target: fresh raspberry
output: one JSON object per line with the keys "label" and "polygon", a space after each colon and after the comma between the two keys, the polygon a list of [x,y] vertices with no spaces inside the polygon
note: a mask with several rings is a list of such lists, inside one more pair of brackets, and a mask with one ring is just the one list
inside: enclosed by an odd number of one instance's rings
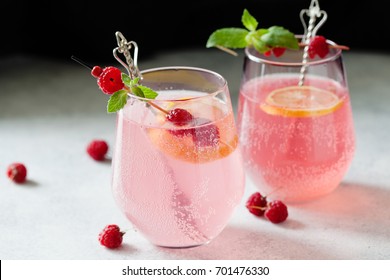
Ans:
{"label": "fresh raspberry", "polygon": [[[219,143],[220,136],[218,127],[209,120],[204,118],[195,118],[187,111],[183,109],[172,109],[167,117],[168,120],[179,126],[182,126],[191,123],[194,127],[189,128],[169,130],[170,133],[178,137],[191,136],[193,141],[197,147],[213,146]],[[171,112],[175,110],[175,112]]]}
{"label": "fresh raspberry", "polygon": [[170,129],[169,132],[174,135],[178,137],[191,136],[194,134],[194,128],[186,128],[182,129]]}
{"label": "fresh raspberry", "polygon": [[13,163],[9,165],[7,169],[7,176],[13,181],[17,183],[23,183],[26,181],[27,171],[27,170],[24,164],[20,163]]}
{"label": "fresh raspberry", "polygon": [[272,50],[273,53],[275,57],[279,57],[283,55],[286,50],[286,48],[280,47],[274,47]]}
{"label": "fresh raspberry", "polygon": [[286,220],[288,216],[288,212],[287,207],[283,202],[279,200],[275,200],[275,201],[270,202],[267,209],[264,214],[267,219],[273,223],[280,223]]}
{"label": "fresh raspberry", "polygon": [[280,47],[273,47],[273,48],[263,53],[263,55],[267,57],[271,56],[272,53],[275,57],[279,57],[283,55],[286,50],[286,48]]}
{"label": "fresh raspberry", "polygon": [[99,77],[101,74],[103,70],[100,66],[94,66],[91,71],[92,76],[96,78],[100,78]]}
{"label": "fresh raspberry", "polygon": [[121,232],[119,227],[117,225],[111,224],[112,225],[107,225],[99,234],[98,241],[99,239],[100,244],[108,248],[113,249],[118,247],[122,244],[124,232]]}
{"label": "fresh raspberry", "polygon": [[316,36],[312,38],[309,44],[308,50],[308,54],[311,59],[315,58],[316,54],[317,55],[321,58],[324,58],[329,52],[329,46],[326,41],[325,37],[321,36]]}
{"label": "fresh raspberry", "polygon": [[194,142],[198,147],[213,146],[218,144],[219,142],[220,136],[218,127],[214,124],[212,124],[210,120],[203,118],[197,118],[193,121],[197,127],[192,129],[192,137]]}
{"label": "fresh raspberry", "polygon": [[184,109],[179,108],[175,108],[175,109],[170,110],[168,114],[166,115],[166,119],[174,124],[178,126],[183,126],[189,123],[193,120],[193,117],[191,113]]}
{"label": "fresh raspberry", "polygon": [[[102,91],[106,94],[110,95],[114,93],[119,90],[123,89],[124,85],[124,84],[121,77],[122,73],[119,69],[115,67],[110,66],[104,68],[98,77],[97,81],[98,85]],[[98,67],[96,71],[96,72],[91,71],[96,74],[99,72]]]}
{"label": "fresh raspberry", "polygon": [[263,216],[265,211],[267,207],[267,201],[266,197],[261,195],[259,192],[255,192],[249,197],[246,203],[246,207],[249,211],[251,213],[256,216]]}
{"label": "fresh raspberry", "polygon": [[106,154],[108,150],[108,145],[106,141],[102,140],[94,140],[90,142],[87,147],[87,152],[94,160],[101,161],[104,159]]}

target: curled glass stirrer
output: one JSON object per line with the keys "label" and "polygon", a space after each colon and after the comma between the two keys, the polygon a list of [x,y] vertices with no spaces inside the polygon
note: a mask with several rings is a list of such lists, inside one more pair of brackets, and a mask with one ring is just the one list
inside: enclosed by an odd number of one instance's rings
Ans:
{"label": "curled glass stirrer", "polygon": [[[115,34],[117,41],[118,47],[114,48],[113,50],[113,54],[115,58],[122,66],[126,68],[128,72],[131,79],[137,78],[141,78],[141,74],[137,66],[138,54],[138,45],[133,41],[128,42],[121,32],[117,31]],[[118,52],[123,54],[126,59],[126,63],[120,59],[119,55],[118,57]],[[134,49],[134,60],[131,56],[130,51],[133,45]]]}
{"label": "curled glass stirrer", "polygon": [[[138,60],[138,46],[136,42],[132,41],[128,42],[124,36],[121,32],[117,31],[115,34],[117,41],[118,47],[113,49],[113,55],[118,62],[128,71],[129,76],[133,81],[136,77],[142,79],[142,75],[138,68],[137,64]],[[152,106],[162,112],[168,114],[169,112],[156,104],[149,100],[145,104]],[[126,63],[119,57],[118,53],[123,54],[126,60]],[[130,51],[134,46],[134,60],[132,57]],[[131,102],[134,102],[133,98]]]}
{"label": "curled glass stirrer", "polygon": [[[310,40],[315,36],[319,28],[323,25],[327,18],[327,13],[320,9],[319,5],[318,0],[312,0],[309,9],[305,9],[301,10],[300,14],[300,18],[302,23],[304,27],[304,35],[302,41],[305,45],[303,53],[302,66],[300,71],[299,86],[301,86],[304,84],[306,71],[307,68],[308,52]],[[304,17],[305,15],[309,17],[309,22],[307,26]],[[321,18],[321,20],[315,25],[317,19]]]}

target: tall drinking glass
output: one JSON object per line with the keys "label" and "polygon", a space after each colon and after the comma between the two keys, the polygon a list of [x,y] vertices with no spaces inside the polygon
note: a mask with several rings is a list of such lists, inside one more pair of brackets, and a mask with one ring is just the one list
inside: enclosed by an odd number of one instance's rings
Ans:
{"label": "tall drinking glass", "polygon": [[[252,47],[245,50],[244,66],[240,89],[238,111],[238,126],[245,166],[248,176],[263,194],[289,202],[310,200],[331,192],[338,186],[349,168],[355,149],[353,120],[346,74],[340,49],[330,48],[329,54],[323,58],[310,59],[306,65],[302,64],[303,50],[287,50],[281,57],[267,56],[259,53]],[[328,40],[331,46],[336,44]]]}
{"label": "tall drinking glass", "polygon": [[[238,144],[238,137],[227,82],[221,75],[208,70],[190,67],[164,67],[142,71],[142,84],[159,93],[156,99],[150,100],[130,95],[125,107],[117,113],[117,124],[115,148],[113,159],[113,169],[112,188],[115,200],[121,210],[136,228],[153,244],[166,247],[181,248],[202,245],[212,240],[225,228],[235,208],[239,203],[243,195],[245,179],[242,160]],[[175,120],[167,118],[167,113],[176,110]]]}

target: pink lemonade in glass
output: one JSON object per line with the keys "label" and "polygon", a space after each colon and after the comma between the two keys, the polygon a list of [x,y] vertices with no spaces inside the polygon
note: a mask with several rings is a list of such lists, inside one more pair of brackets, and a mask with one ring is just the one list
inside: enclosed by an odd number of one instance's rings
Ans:
{"label": "pink lemonade in glass", "polygon": [[331,192],[339,185],[346,172],[352,160],[355,148],[355,143],[353,123],[349,94],[340,61],[340,51],[336,51],[324,60],[316,60],[308,67],[303,86],[298,86],[300,79],[300,67],[299,63],[288,62],[289,56],[300,57],[301,55],[291,54],[287,50],[282,62],[264,60],[252,61],[250,50],[247,50],[246,65],[239,96],[238,119],[239,132],[245,167],[248,175],[262,194],[289,202],[306,201]]}
{"label": "pink lemonade in glass", "polygon": [[159,94],[153,103],[168,111],[178,107],[191,113],[194,118],[190,123],[179,126],[167,121],[165,114],[138,98],[130,97],[127,104],[117,115],[117,130],[115,151],[113,159],[113,189],[114,197],[121,210],[138,230],[155,245],[180,248],[196,246],[206,243],[215,238],[226,226],[235,208],[242,198],[245,178],[234,117],[226,84],[222,78],[213,72],[191,68],[162,68],[143,72],[143,84],[156,90]]}

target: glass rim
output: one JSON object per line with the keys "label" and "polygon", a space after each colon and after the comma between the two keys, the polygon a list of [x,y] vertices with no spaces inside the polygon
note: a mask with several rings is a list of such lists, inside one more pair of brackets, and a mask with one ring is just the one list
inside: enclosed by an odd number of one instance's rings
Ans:
{"label": "glass rim", "polygon": [[[304,65],[302,61],[296,62],[289,62],[279,61],[268,59],[265,57],[260,57],[251,53],[250,50],[256,49],[252,46],[250,46],[245,48],[245,55],[251,60],[257,63],[263,63],[276,66],[294,66],[301,67]],[[310,66],[322,64],[335,60],[341,56],[342,51],[343,50],[334,48],[334,53],[331,54],[324,58],[322,58],[312,61],[309,60],[305,65],[309,65]],[[330,40],[326,39],[326,42],[330,45],[334,46],[338,44]],[[297,38],[301,39],[304,35],[296,35]]]}
{"label": "glass rim", "polygon": [[[180,99],[176,98],[162,99],[154,99],[143,97],[138,96],[134,94],[129,93],[128,95],[129,97],[144,101],[152,101],[160,103],[169,102],[187,102],[193,100],[197,100],[201,99],[208,98],[215,96],[226,89],[227,85],[227,80],[220,74],[214,71],[205,68],[189,66],[163,66],[161,67],[150,68],[140,71],[141,77],[145,74],[153,72],[166,71],[171,71],[184,70],[188,71],[199,72],[209,74],[215,77],[221,81],[221,85],[216,86],[216,90],[208,92],[207,91],[207,95],[189,97]],[[141,85],[143,77],[141,80]]]}

